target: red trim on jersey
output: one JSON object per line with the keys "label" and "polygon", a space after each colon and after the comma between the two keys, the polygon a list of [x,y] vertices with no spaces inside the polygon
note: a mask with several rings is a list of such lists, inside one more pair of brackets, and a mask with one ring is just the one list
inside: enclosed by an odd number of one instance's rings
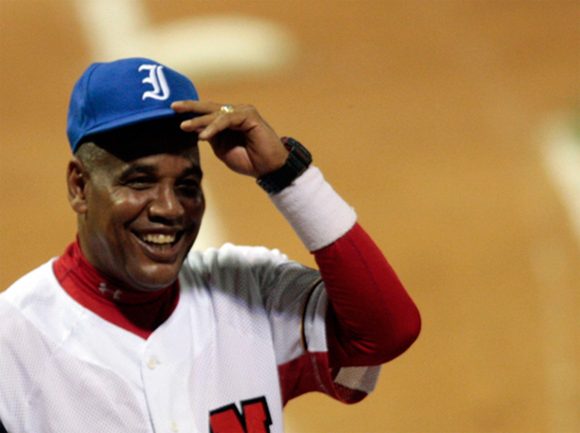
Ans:
{"label": "red trim on jersey", "polygon": [[161,324],[169,317],[177,305],[179,297],[179,286],[178,281],[166,288],[152,292],[137,291],[129,287],[125,286],[102,275],[93,267],[83,255],[78,240],[68,246],[64,254],[54,262],[53,267],[56,278],[67,293],[79,303],[104,319],[133,333],[145,339]]}
{"label": "red trim on jersey", "polygon": [[342,366],[366,366],[382,364],[403,353],[416,339],[420,331],[421,322],[418,310],[382,253],[373,241],[359,225],[355,224],[351,230],[332,244],[313,253],[320,270],[330,302],[327,320],[327,330],[328,348],[331,366],[335,368]]}
{"label": "red trim on jersey", "polygon": [[367,394],[363,391],[350,389],[334,382],[328,360],[328,354],[324,352],[318,352],[312,353],[308,352],[289,362],[278,366],[281,387],[283,406],[292,399],[306,393],[315,391],[324,393],[342,402],[351,404],[362,400]]}

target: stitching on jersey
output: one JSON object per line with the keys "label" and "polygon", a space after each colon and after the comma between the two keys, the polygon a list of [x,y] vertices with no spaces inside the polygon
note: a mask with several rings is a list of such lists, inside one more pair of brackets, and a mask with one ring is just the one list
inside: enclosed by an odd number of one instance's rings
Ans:
{"label": "stitching on jersey", "polygon": [[303,308],[301,326],[301,341],[302,347],[305,352],[308,352],[308,346],[306,336],[305,323],[308,306],[315,290],[323,281],[322,278],[318,278],[313,284],[309,290],[309,292],[304,304]]}

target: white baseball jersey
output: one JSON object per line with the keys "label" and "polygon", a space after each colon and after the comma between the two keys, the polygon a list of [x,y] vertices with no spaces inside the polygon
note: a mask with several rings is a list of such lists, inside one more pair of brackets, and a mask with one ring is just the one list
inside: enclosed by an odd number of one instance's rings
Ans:
{"label": "white baseball jersey", "polygon": [[[263,248],[226,245],[218,249],[190,253],[179,276],[180,288],[179,303],[169,318],[145,339],[109,322],[73,300],[60,286],[53,272],[52,261],[29,273],[0,295],[0,418],[9,433],[147,433],[176,432],[199,433],[274,433],[283,431],[283,396],[317,390],[347,401],[372,391],[380,367],[344,368],[333,381],[328,367],[325,322],[326,294],[318,272],[290,261],[281,253]],[[300,200],[312,202],[313,196],[279,194],[275,200],[310,249],[314,249],[318,243],[329,243],[316,234],[330,228],[316,228],[317,212],[309,213],[311,219],[289,215],[293,213],[302,214]],[[304,180],[328,190],[319,173],[310,169]],[[330,201],[320,199],[315,202],[327,207]]]}
{"label": "white baseball jersey", "polygon": [[[22,278],[2,295],[0,310],[2,321],[0,367],[2,374],[0,393],[0,418],[10,433],[67,432],[193,432],[206,433],[283,432],[281,387],[305,386],[297,380],[301,368],[311,369],[309,376],[318,378],[315,382],[307,381],[306,386],[334,394],[333,390],[325,388],[330,374],[323,360],[326,349],[324,316],[326,307],[325,294],[317,272],[289,261],[279,253],[260,248],[226,247],[190,255],[180,275],[181,294],[177,308],[169,318],[145,340],[101,318],[76,302],[60,287],[48,263]],[[341,385],[354,390],[371,391],[376,369],[353,369]],[[281,371],[286,383],[280,384]]]}

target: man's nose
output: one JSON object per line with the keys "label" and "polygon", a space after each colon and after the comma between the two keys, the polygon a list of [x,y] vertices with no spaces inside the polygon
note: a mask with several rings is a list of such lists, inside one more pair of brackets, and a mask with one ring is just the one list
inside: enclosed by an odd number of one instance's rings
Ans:
{"label": "man's nose", "polygon": [[183,217],[185,210],[177,194],[172,186],[159,186],[156,196],[149,206],[149,214],[152,219],[162,219],[174,222]]}

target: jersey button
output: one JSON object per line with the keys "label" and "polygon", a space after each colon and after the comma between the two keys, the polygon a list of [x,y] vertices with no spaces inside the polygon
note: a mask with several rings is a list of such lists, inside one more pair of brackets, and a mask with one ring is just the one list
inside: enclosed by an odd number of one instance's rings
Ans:
{"label": "jersey button", "polygon": [[179,429],[177,424],[174,420],[172,423],[171,421],[171,425],[170,427],[171,431],[175,433],[179,432]]}
{"label": "jersey button", "polygon": [[156,357],[152,356],[152,358],[151,356],[147,362],[147,364],[148,368],[152,370],[156,368],[160,363]]}

